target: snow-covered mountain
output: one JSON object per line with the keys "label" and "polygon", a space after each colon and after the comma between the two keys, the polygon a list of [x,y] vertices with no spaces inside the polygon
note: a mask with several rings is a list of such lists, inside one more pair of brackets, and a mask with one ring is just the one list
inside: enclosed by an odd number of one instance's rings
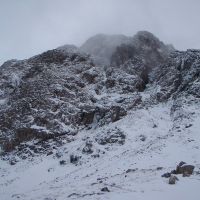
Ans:
{"label": "snow-covered mountain", "polygon": [[[0,170],[0,199],[4,200],[19,199],[29,200],[42,199],[50,200],[79,199],[151,199],[192,199],[197,200],[200,194],[199,190],[200,180],[200,138],[199,134],[200,108],[200,50],[177,51],[170,45],[166,45],[152,34],[146,31],[140,31],[134,37],[98,35],[91,38],[80,48],[68,44],[22,61],[13,60],[5,62],[0,68],[0,145],[1,149]],[[171,186],[168,182],[177,184]]]}

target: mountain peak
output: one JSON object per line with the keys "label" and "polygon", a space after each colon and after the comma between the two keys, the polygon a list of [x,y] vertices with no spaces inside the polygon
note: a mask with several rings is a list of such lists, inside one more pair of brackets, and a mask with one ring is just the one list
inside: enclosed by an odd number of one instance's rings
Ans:
{"label": "mountain peak", "polygon": [[[187,195],[189,190],[192,194],[199,193],[199,171],[192,171],[199,168],[200,155],[199,150],[200,92],[200,50],[175,51],[152,34],[143,30],[132,37],[120,35],[109,36],[102,34],[92,37],[80,48],[70,45],[65,45],[22,61],[12,60],[5,63],[0,69],[0,184],[2,188],[0,192],[1,199],[64,199],[110,199],[131,199],[135,198],[152,199],[161,194],[169,194],[169,189],[162,177],[179,176],[180,184],[177,190],[172,188],[173,195],[177,197],[177,191],[181,191],[187,198],[196,199]],[[192,179],[186,178],[192,174]],[[172,196],[167,196],[168,200]]]}
{"label": "mountain peak", "polygon": [[122,35],[114,35],[98,34],[88,39],[81,47],[81,51],[88,53],[93,56],[94,61],[98,64],[108,65],[113,62],[112,58],[114,53],[116,52],[118,47],[123,46],[121,47],[130,46],[135,47],[139,49],[143,48],[144,50],[148,48],[152,51],[153,49],[161,52],[159,53],[164,55],[162,56],[168,56],[170,52],[174,50],[174,48],[170,46],[166,45],[162,42],[155,36],[151,33],[147,31],[139,31],[132,37],[130,37]]}

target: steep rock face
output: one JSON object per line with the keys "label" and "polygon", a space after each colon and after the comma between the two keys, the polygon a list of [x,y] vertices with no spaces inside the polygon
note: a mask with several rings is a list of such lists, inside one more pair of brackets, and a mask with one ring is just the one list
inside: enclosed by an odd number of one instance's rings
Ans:
{"label": "steep rock face", "polygon": [[136,34],[128,44],[123,44],[117,47],[111,58],[111,64],[119,66],[126,62],[127,60],[141,58],[150,69],[159,64],[164,62],[169,55],[174,49],[172,45],[166,45],[162,42],[156,37],[153,34],[146,31],[141,31]]}
{"label": "steep rock face", "polygon": [[[92,60],[86,55],[79,52],[74,46],[64,46],[57,49],[51,50],[23,61],[11,61],[6,63],[1,67],[0,74],[0,143],[4,150],[10,151],[23,142],[34,139],[45,140],[64,135],[74,135],[79,128],[91,125],[95,120],[98,125],[102,125],[119,120],[122,116],[126,115],[126,109],[119,103],[111,103],[109,98],[106,100],[98,100],[94,97],[93,88],[98,81],[99,83],[105,73],[93,64]],[[103,81],[102,88],[105,85]]]}
{"label": "steep rock face", "polygon": [[[106,75],[105,87],[108,92],[116,91],[122,94],[133,92],[140,92],[144,90],[146,86],[149,81],[149,75],[152,69],[161,64],[164,63],[167,58],[172,51],[174,51],[174,48],[168,45],[166,45],[157,38],[152,34],[146,31],[140,31],[135,36],[131,37],[126,40],[119,40],[120,36],[112,36],[98,35],[90,39],[85,43],[86,47],[89,53],[95,57],[102,57],[108,59],[111,65],[105,67]],[[98,93],[102,93],[101,92],[102,85],[98,85],[97,89]],[[116,41],[121,41],[121,43],[119,42],[116,43]]]}
{"label": "steep rock face", "polygon": [[153,78],[154,76],[156,81],[155,81],[154,85],[156,85],[157,89],[157,98],[161,100],[165,100],[171,97],[176,98],[187,95],[192,95],[198,98],[200,97],[200,51],[198,50],[188,50],[184,52],[178,51],[173,52],[165,63],[159,67],[156,68],[152,74]]}
{"label": "steep rock face", "polygon": [[84,55],[72,52],[65,52],[59,49],[55,49],[29,59],[24,61],[20,61],[6,67],[2,66],[1,71],[1,81],[0,85],[1,93],[1,104],[0,121],[1,137],[5,139],[8,143],[8,137],[15,142],[11,145],[7,143],[8,150],[14,146],[25,140],[29,140],[33,138],[41,138],[43,139],[53,137],[57,134],[69,134],[80,121],[79,110],[81,105],[92,103],[92,97],[81,89],[85,87],[85,83],[79,78],[81,72],[93,67],[93,63]]}

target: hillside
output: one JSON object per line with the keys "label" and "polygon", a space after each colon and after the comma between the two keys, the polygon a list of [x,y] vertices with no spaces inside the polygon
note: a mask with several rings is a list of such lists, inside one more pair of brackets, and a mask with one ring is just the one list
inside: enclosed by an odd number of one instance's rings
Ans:
{"label": "hillside", "polygon": [[[199,135],[200,105],[200,50],[176,51],[172,45],[166,45],[155,36],[147,31],[141,31],[132,37],[117,35],[113,36],[97,35],[87,40],[81,48],[67,45],[48,51],[25,60],[9,60],[0,67],[0,145],[1,149],[0,162],[0,199],[5,200],[17,199],[32,200],[40,199],[47,200],[82,199],[142,199],[189,199],[197,200],[199,195],[200,173],[200,139]],[[187,165],[195,169],[191,173],[178,170]],[[174,185],[168,184],[170,177],[175,176],[180,180]],[[176,166],[182,161],[187,162],[181,164],[176,170]]]}

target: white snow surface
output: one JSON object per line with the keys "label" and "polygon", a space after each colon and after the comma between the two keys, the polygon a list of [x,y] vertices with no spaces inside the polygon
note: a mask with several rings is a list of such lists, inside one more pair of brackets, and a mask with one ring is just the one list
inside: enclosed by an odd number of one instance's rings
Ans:
{"label": "white snow surface", "polygon": [[[20,161],[15,165],[10,165],[7,161],[0,160],[0,200],[50,200],[83,199],[88,200],[92,199],[103,200],[154,200],[158,199],[167,200],[171,199],[192,200],[199,200],[200,194],[200,176],[196,172],[200,171],[200,114],[199,105],[184,105],[183,110],[189,117],[181,121],[173,121],[170,113],[171,103],[168,102],[145,108],[132,111],[124,118],[105,127],[81,131],[74,137],[74,141],[67,143],[59,149],[63,156],[58,158],[53,154],[48,156],[44,155],[27,160]],[[111,129],[117,127],[124,131],[126,138],[124,145],[116,144],[99,145],[94,138],[105,129]],[[174,185],[168,185],[168,178],[162,178],[161,175],[174,169],[180,161],[184,161],[195,166],[195,173],[189,177],[184,177],[178,175],[179,181]],[[82,154],[82,149],[85,145],[85,141],[92,141],[93,145],[93,154]],[[80,161],[77,165],[70,163],[70,154],[81,155]],[[59,160],[66,160],[66,165],[59,165]],[[107,186],[110,192],[102,192],[101,189]],[[145,141],[140,140],[141,135],[146,137]],[[95,158],[91,156],[98,153],[100,157]],[[132,171],[126,174],[127,169],[136,169]],[[192,127],[186,128],[187,124],[192,124]],[[157,167],[163,167],[159,171]]]}

